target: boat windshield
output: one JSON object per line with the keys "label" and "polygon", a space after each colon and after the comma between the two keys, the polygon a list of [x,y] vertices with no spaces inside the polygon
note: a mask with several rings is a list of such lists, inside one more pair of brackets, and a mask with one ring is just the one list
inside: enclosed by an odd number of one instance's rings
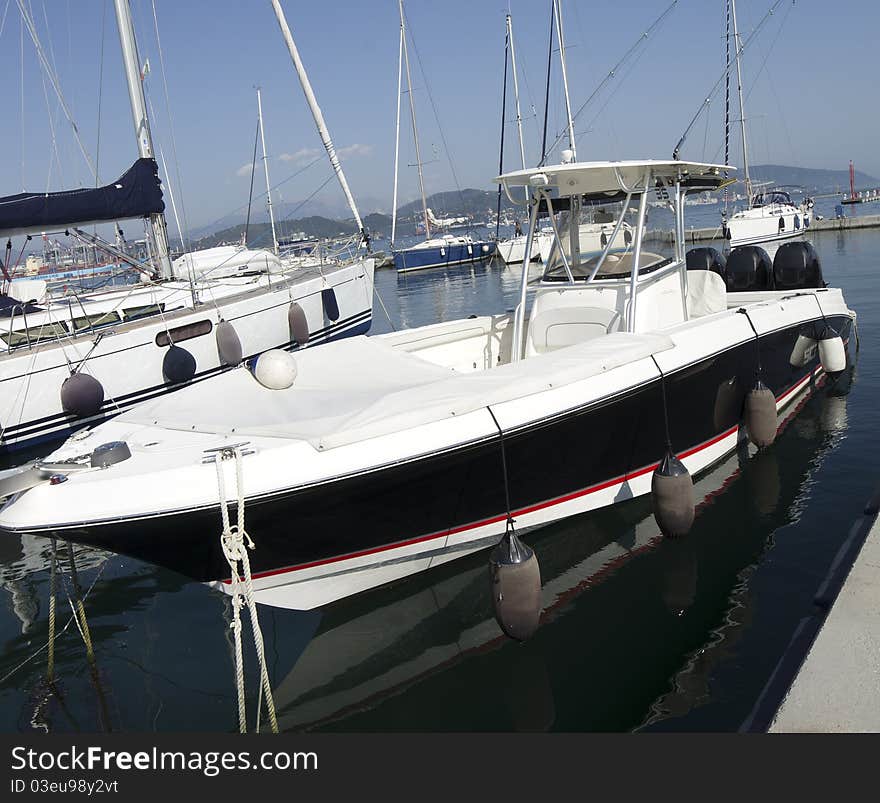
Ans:
{"label": "boat windshield", "polygon": [[[618,279],[627,277],[631,274],[633,262],[633,250],[619,249],[609,253],[595,279]],[[673,259],[648,251],[642,251],[639,260],[639,275],[650,273],[671,263]],[[585,255],[574,264],[570,264],[572,276],[576,280],[585,280],[589,278],[600,258],[600,254]],[[568,274],[561,259],[556,259],[553,264],[545,269],[542,280],[553,282],[568,281]]]}
{"label": "boat windshield", "polygon": [[789,193],[781,190],[775,190],[767,192],[755,194],[752,206],[757,207],[776,204],[786,204],[791,205],[792,201]]}

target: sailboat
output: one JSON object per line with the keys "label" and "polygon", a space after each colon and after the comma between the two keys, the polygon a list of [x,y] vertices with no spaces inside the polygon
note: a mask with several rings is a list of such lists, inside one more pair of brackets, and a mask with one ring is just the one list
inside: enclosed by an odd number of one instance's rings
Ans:
{"label": "sailboat", "polygon": [[[632,226],[624,220],[618,227],[616,217],[600,207],[590,209],[589,219],[584,219],[585,210],[580,210],[575,217],[569,216],[561,224],[563,236],[569,238],[573,222],[577,222],[579,247],[584,255],[595,255],[600,253],[611,239],[615,251],[624,251],[632,245]],[[551,24],[549,48],[552,55],[554,31],[558,40],[559,62],[566,111],[568,147],[561,152],[562,163],[577,162],[577,151],[569,88],[561,0],[551,0]],[[545,266],[554,259],[554,246],[553,225],[542,225],[535,235],[535,241],[531,250],[531,259],[540,259]],[[507,41],[509,42],[514,81],[516,112],[522,169],[526,169],[519,102],[517,77],[510,14],[507,18]],[[498,251],[506,263],[523,261],[527,235],[520,234],[498,244]],[[499,172],[503,172],[503,148]],[[549,91],[550,73],[548,68],[547,85]],[[508,194],[508,199],[514,203],[518,201]]]}
{"label": "sailboat", "polygon": [[[495,250],[495,241],[474,239],[470,234],[456,235],[442,232],[461,223],[460,218],[451,218],[449,224],[444,227],[444,222],[436,218],[427,205],[417,129],[415,105],[412,88],[403,0],[399,0],[400,34],[396,131],[391,246],[395,268],[400,273],[431,268],[452,266],[480,261],[490,256]],[[422,208],[422,224],[426,238],[416,245],[405,248],[396,247],[397,212],[400,124],[400,99],[404,69],[405,69]],[[432,237],[432,226],[438,232]]]}
{"label": "sailboat", "polygon": [[[809,226],[812,218],[812,203],[808,200],[799,206],[794,203],[789,192],[782,188],[769,186],[757,192],[750,177],[742,78],[741,56],[743,48],[737,24],[735,0],[727,0],[729,18],[733,27],[733,43],[736,68],[745,191],[748,204],[746,208],[738,211],[728,217],[722,212],[724,235],[731,249],[744,245],[757,245],[782,242],[802,235]],[[729,128],[725,125],[725,137]]]}
{"label": "sailboat", "polygon": [[[526,169],[526,163],[519,93],[519,86],[511,14],[507,13],[505,19],[506,34],[505,63],[502,103],[502,119],[501,144],[499,162],[499,172],[503,171],[504,155],[504,129],[506,114],[506,84],[508,57],[509,52],[514,91],[515,110],[521,168]],[[506,264],[522,262],[524,255],[527,236],[521,231],[518,221],[513,237],[497,241],[496,252]],[[532,259],[536,260],[540,258],[541,242],[534,251]],[[551,237],[551,232],[540,232],[539,241]],[[500,220],[501,187],[499,186],[499,211],[498,219]]]}
{"label": "sailboat", "polygon": [[[0,237],[68,231],[80,240],[96,244],[112,258],[141,274],[142,283],[100,291],[74,292],[62,298],[50,298],[28,286],[19,285],[25,296],[10,295],[11,281],[6,281],[0,304],[0,451],[15,450],[68,436],[83,427],[119,413],[144,400],[155,399],[216,374],[270,349],[301,349],[367,331],[372,321],[373,259],[361,250],[349,261],[330,261],[308,270],[284,261],[275,250],[195,252],[172,262],[167,240],[164,202],[145,101],[136,39],[128,0],[115,0],[115,9],[138,151],[138,161],[116,181],[100,188],[48,193],[26,193],[0,198]],[[145,219],[152,266],[146,266],[82,229],[88,225],[134,218]],[[298,54],[294,62],[327,152],[362,234],[364,230]],[[12,266],[2,265],[6,280],[13,279]]]}

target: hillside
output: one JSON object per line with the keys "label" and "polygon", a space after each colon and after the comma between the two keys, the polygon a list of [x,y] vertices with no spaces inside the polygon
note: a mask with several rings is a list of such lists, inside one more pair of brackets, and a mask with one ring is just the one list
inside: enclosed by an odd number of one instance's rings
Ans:
{"label": "hillside", "polygon": [[[770,181],[782,185],[803,186],[807,192],[817,193],[834,192],[841,190],[848,191],[850,182],[848,166],[845,170],[833,170],[767,164],[751,166],[750,173],[753,180]],[[857,188],[880,186],[880,180],[860,171],[855,170],[855,183]]]}
{"label": "hillside", "polygon": [[[276,223],[276,231],[279,238],[299,234],[321,238],[327,238],[356,233],[356,228],[353,221],[341,221],[319,216],[311,216],[303,218]],[[245,227],[243,223],[213,233],[190,244],[193,249],[203,249],[225,244],[240,243]],[[271,245],[271,227],[269,223],[251,223],[248,233],[248,244],[254,247],[263,247]]]}
{"label": "hillside", "polygon": [[[767,164],[751,166],[751,176],[754,181],[769,181],[779,185],[803,187],[807,194],[833,193],[849,189],[849,171],[811,168]],[[497,191],[468,188],[463,190],[434,193],[427,198],[427,204],[437,216],[470,216],[475,224],[484,223],[493,218],[497,202]],[[354,220],[338,220],[321,214],[281,221],[277,226],[279,236],[297,234],[325,238],[355,233]],[[422,205],[420,199],[401,205],[398,209],[398,236],[409,236],[417,233],[416,225],[422,221]],[[190,244],[195,248],[205,248],[224,243],[240,242],[244,228],[243,223],[208,235]],[[391,215],[374,212],[363,217],[364,224],[373,236],[389,238],[391,230]],[[271,237],[269,223],[257,223],[250,226],[249,243],[256,247],[269,245]],[[880,187],[880,179],[855,170],[856,188]],[[515,208],[522,211],[523,207],[515,207],[502,194],[502,210]]]}

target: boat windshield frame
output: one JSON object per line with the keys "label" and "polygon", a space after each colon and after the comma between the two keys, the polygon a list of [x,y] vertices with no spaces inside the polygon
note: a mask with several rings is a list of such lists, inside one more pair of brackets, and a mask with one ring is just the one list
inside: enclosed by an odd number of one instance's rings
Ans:
{"label": "boat windshield frame", "polygon": [[783,190],[776,189],[774,190],[758,192],[753,198],[752,208],[759,208],[764,206],[783,205],[788,205],[793,206],[794,204],[789,193]]}
{"label": "boat windshield frame", "polygon": [[[645,161],[627,162],[568,163],[498,176],[510,201],[521,204],[511,193],[511,186],[527,185],[530,190],[530,211],[521,278],[519,302],[514,310],[513,342],[523,346],[513,350],[512,359],[517,362],[524,357],[525,314],[529,287],[536,286],[529,279],[529,265],[543,209],[549,219],[553,238],[548,263],[554,266],[546,270],[538,286],[551,287],[555,291],[579,290],[596,281],[619,285],[629,281],[629,294],[626,330],[634,333],[639,286],[651,282],[660,274],[679,272],[682,307],[686,310],[687,284],[685,250],[684,209],[686,196],[720,188],[733,182],[727,175],[731,167],[697,163]],[[579,225],[569,225],[567,229],[568,249],[564,243],[555,214],[568,211],[569,221],[578,221],[582,205],[597,202],[609,204],[623,200],[623,206],[612,233],[598,257],[593,252],[588,260],[581,262]],[[654,193],[671,204],[674,216],[673,257],[654,259],[643,265],[643,249],[648,197]],[[629,270],[611,275],[601,269],[615,250],[614,246],[633,199],[638,199],[638,210],[631,250],[627,247]],[[552,264],[557,253],[562,264]],[[570,255],[578,255],[574,266]]]}

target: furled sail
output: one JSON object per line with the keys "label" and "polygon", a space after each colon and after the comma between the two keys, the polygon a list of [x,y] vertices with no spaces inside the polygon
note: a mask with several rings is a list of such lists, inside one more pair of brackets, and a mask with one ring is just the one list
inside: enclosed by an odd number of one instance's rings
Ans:
{"label": "furled sail", "polygon": [[36,233],[74,226],[146,216],[164,211],[164,205],[156,160],[151,158],[139,158],[126,173],[114,182],[103,187],[46,193],[24,193],[0,198],[0,236]]}

